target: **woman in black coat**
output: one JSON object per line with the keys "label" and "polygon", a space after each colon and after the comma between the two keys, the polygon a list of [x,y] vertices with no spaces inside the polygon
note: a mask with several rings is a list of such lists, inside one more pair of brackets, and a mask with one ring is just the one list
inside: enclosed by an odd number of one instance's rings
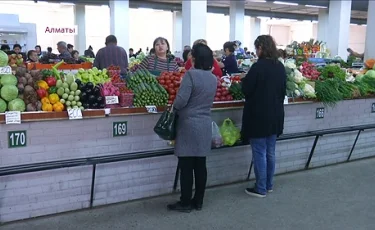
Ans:
{"label": "woman in black coat", "polygon": [[284,119],[284,100],[286,93],[286,74],[284,66],[278,59],[279,55],[274,41],[272,37],[268,35],[262,35],[257,38],[254,43],[256,49],[256,53],[259,58],[257,62],[252,65],[246,77],[242,79],[242,89],[245,96],[245,104],[243,112],[242,125],[242,139],[246,142],[250,141],[253,156],[256,181],[255,187],[245,189],[247,194],[258,197],[265,197],[267,192],[273,192],[273,179],[275,168],[275,152],[276,138],[283,133]]}

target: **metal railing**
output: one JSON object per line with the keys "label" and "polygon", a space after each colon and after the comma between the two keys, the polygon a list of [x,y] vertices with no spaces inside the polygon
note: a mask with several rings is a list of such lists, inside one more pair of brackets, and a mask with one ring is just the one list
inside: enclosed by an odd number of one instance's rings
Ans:
{"label": "metal railing", "polygon": [[[44,171],[65,168],[92,165],[92,175],[90,199],[90,209],[93,205],[95,188],[96,165],[101,164],[117,162],[149,158],[165,156],[173,154],[173,149],[165,149],[163,150],[147,151],[106,156],[82,158],[45,162],[3,167],[0,167],[0,176],[4,176],[27,173]],[[324,130],[282,135],[276,140],[280,141],[298,139],[311,137],[315,137],[315,139],[304,169],[308,169],[320,136],[329,135],[357,131],[357,135],[350,151],[347,161],[349,162],[359,137],[362,131],[371,129],[375,129],[375,124],[373,125],[366,125]],[[176,191],[179,177],[179,166],[177,165],[173,188],[173,191]],[[253,160],[250,165],[249,172],[247,178],[249,180],[253,164]],[[239,144],[231,147],[241,146],[245,146],[245,144]],[[223,147],[217,149],[232,148],[230,147]]]}

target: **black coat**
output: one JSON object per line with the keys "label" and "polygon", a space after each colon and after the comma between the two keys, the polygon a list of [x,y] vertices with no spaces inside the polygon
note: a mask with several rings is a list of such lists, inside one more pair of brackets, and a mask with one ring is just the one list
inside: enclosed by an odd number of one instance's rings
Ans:
{"label": "black coat", "polygon": [[254,63],[245,78],[242,79],[242,90],[245,95],[245,103],[242,120],[242,139],[244,142],[248,142],[250,138],[262,138],[274,135],[278,136],[282,134],[284,125],[284,100],[286,93],[286,78],[287,78],[284,66],[281,62],[270,59],[259,59],[257,63]]}

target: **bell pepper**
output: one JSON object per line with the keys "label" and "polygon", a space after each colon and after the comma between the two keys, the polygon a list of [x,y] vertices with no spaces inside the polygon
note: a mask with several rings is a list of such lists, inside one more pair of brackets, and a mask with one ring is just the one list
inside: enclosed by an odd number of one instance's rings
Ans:
{"label": "bell pepper", "polygon": [[50,104],[45,103],[47,104],[42,104],[42,109],[43,111],[52,112],[53,110],[53,106]]}
{"label": "bell pepper", "polygon": [[60,99],[58,95],[56,94],[50,94],[48,100],[49,98],[50,103],[53,104],[54,104],[60,101]]}
{"label": "bell pepper", "polygon": [[53,110],[56,112],[60,112],[64,110],[64,105],[60,102],[55,102],[57,103],[53,104]]}
{"label": "bell pepper", "polygon": [[41,100],[42,104],[50,104],[50,99],[49,101],[48,97],[43,97]]}
{"label": "bell pepper", "polygon": [[54,76],[50,76],[46,78],[45,81],[48,85],[49,87],[56,86],[56,82],[57,82],[56,78],[52,77]]}
{"label": "bell pepper", "polygon": [[41,80],[37,82],[38,87],[43,89],[48,90],[49,88],[49,86],[46,81],[42,80]]}
{"label": "bell pepper", "polygon": [[55,94],[57,91],[57,87],[53,86],[49,88],[48,91],[49,94]]}
{"label": "bell pepper", "polygon": [[47,90],[43,88],[40,88],[36,90],[37,94],[40,99],[48,96]]}

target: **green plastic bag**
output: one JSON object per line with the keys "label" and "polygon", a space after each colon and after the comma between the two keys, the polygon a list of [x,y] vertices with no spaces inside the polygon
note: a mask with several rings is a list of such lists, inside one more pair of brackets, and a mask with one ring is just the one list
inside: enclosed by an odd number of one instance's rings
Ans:
{"label": "green plastic bag", "polygon": [[220,132],[223,139],[223,144],[227,146],[233,146],[237,141],[240,137],[240,131],[233,123],[229,118],[228,118],[224,120],[220,128]]}

